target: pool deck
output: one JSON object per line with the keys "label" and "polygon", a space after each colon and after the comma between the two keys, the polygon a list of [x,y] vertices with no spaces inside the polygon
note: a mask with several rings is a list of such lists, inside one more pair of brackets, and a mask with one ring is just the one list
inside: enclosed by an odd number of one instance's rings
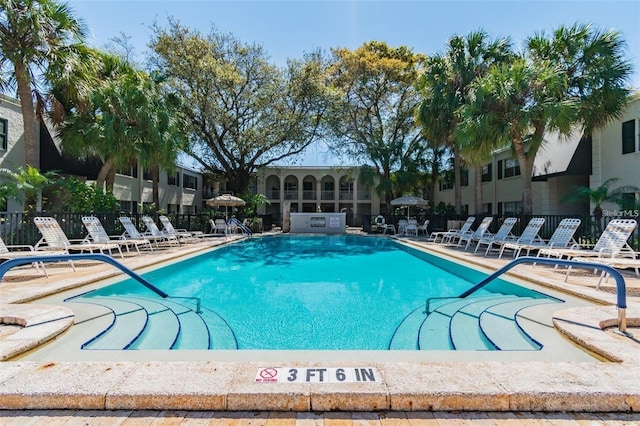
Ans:
{"label": "pool deck", "polygon": [[[640,412],[640,280],[631,273],[624,273],[628,289],[627,325],[635,337],[631,338],[614,333],[617,317],[613,280],[596,290],[598,277],[589,272],[576,272],[564,283],[565,274],[544,266],[519,265],[512,271],[515,277],[532,280],[539,284],[601,302],[601,306],[564,310],[554,313],[554,324],[561,333],[609,362],[482,361],[476,360],[434,362],[403,358],[399,351],[396,359],[374,360],[317,357],[310,350],[303,360],[290,360],[274,351],[248,359],[246,354],[238,354],[238,359],[187,361],[176,354],[168,360],[136,361],[118,359],[118,352],[109,361],[25,361],[24,355],[73,326],[73,313],[66,308],[26,302],[119,275],[112,267],[93,262],[72,272],[67,264],[48,265],[49,278],[45,278],[32,269],[25,267],[10,271],[0,286],[0,323],[21,325],[0,328],[0,385],[0,409],[5,410],[140,410],[203,410],[272,413],[255,415],[258,425],[280,412],[399,412],[388,417],[403,421],[424,412],[440,411],[489,412]],[[374,380],[363,382],[333,383],[257,383],[256,376],[264,367],[286,367],[303,369],[342,368],[373,368],[379,373]],[[123,264],[137,270],[186,255],[194,255],[226,240],[220,238],[164,250],[153,255],[127,256]],[[508,262],[495,256],[485,257],[416,238],[405,238],[401,241],[494,270]],[[301,417],[284,414],[282,418],[297,421]],[[348,418],[355,423],[356,414]]]}

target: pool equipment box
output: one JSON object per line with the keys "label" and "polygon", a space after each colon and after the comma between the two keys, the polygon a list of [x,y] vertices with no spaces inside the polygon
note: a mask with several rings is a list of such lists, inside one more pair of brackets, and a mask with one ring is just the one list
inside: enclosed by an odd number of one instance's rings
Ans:
{"label": "pool equipment box", "polygon": [[335,234],[341,234],[346,233],[346,213],[290,213],[290,233],[312,233]]}

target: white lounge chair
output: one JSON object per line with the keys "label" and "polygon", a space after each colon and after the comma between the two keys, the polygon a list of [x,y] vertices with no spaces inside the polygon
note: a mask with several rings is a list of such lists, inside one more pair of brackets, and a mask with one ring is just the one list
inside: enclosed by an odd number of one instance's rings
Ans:
{"label": "white lounge chair", "polygon": [[[30,245],[6,245],[0,237],[0,259],[10,260],[13,259],[21,259],[36,256],[66,254],[64,251],[55,251],[39,252],[35,250],[34,246]],[[32,264],[38,272],[41,266],[43,271],[48,278],[48,273],[44,264],[44,262],[33,262]],[[70,264],[75,272],[75,267],[70,260]],[[9,249],[19,249],[17,250],[11,250]]]}
{"label": "white lounge chair", "polygon": [[481,223],[475,231],[468,231],[459,236],[457,246],[461,245],[463,241],[466,241],[465,248],[465,252],[473,241],[478,241],[485,238],[489,238],[492,234],[488,232],[488,228],[493,221],[493,217],[489,216],[483,218]]}
{"label": "white lounge chair", "polygon": [[582,249],[577,245],[566,249],[556,248],[542,249],[538,251],[538,256],[556,257],[561,258],[565,257],[569,259],[580,257],[604,257],[635,257],[633,249],[627,244],[628,239],[638,223],[632,219],[615,219],[610,221],[592,249]]}
{"label": "white lounge chair", "polygon": [[481,246],[486,245],[487,247],[485,253],[486,257],[495,244],[503,243],[511,241],[515,241],[518,239],[510,232],[517,221],[517,218],[513,217],[507,217],[503,222],[501,226],[495,235],[489,236],[481,239],[477,241],[476,247],[473,253],[476,253]]}
{"label": "white lounge chair", "polygon": [[547,241],[533,241],[529,243],[525,243],[521,242],[517,243],[507,243],[502,247],[505,249],[514,249],[514,257],[519,257],[521,252],[525,249],[527,257],[532,250],[563,248],[568,248],[573,244],[575,244],[574,235],[581,223],[581,219],[571,218],[565,218],[559,223],[550,239]]}
{"label": "white lounge chair", "polygon": [[522,233],[515,242],[506,241],[494,243],[500,245],[500,249],[498,258],[501,258],[506,248],[513,251],[514,258],[519,246],[526,244],[542,243],[543,239],[539,235],[540,230],[545,222],[545,218],[531,218]]}
{"label": "white lounge chair", "polygon": [[34,247],[37,250],[52,250],[68,254],[72,251],[79,251],[82,253],[86,251],[92,253],[96,251],[103,253],[107,252],[112,256],[112,250],[117,250],[122,258],[124,258],[119,244],[111,243],[107,243],[91,242],[87,240],[82,240],[75,242],[70,241],[55,218],[51,217],[34,217],[34,222],[42,237]]}
{"label": "white lounge chair", "polygon": [[125,230],[125,231],[122,235],[123,238],[131,240],[142,240],[154,242],[157,248],[160,241],[166,241],[166,238],[163,236],[156,237],[149,235],[143,235],[137,228],[133,223],[129,217],[123,216],[118,218]]}
{"label": "white lounge chair", "polygon": [[111,243],[123,246],[129,251],[129,247],[133,245],[135,248],[138,254],[140,254],[139,246],[142,245],[146,246],[152,253],[153,251],[151,243],[148,239],[140,238],[128,238],[123,235],[116,239],[111,238],[106,231],[98,218],[94,216],[85,216],[81,218],[84,225],[88,232],[87,238],[89,242],[100,243]]}
{"label": "white lounge chair", "polygon": [[185,229],[176,229],[168,218],[162,214],[159,219],[163,227],[163,232],[166,234],[175,236],[180,239],[187,240],[197,240],[197,238],[194,234],[190,232]]}
{"label": "white lounge chair", "polygon": [[432,232],[431,237],[433,242],[437,242],[439,236],[441,243],[450,242],[462,234],[470,230],[475,221],[475,217],[468,217],[465,223],[461,227],[460,229],[451,229],[447,231],[437,232]]}
{"label": "white lounge chair", "polygon": [[156,243],[161,240],[167,241],[171,244],[176,243],[174,244],[179,245],[179,241],[178,237],[174,235],[170,235],[161,231],[151,217],[147,216],[143,216],[142,219],[145,226],[148,231],[142,235],[146,238],[151,237],[156,240]]}

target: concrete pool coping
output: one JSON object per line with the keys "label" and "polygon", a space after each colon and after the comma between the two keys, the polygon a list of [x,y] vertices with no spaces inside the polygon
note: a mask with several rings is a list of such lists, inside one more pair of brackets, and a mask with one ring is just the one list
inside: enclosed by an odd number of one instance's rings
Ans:
{"label": "concrete pool coping", "polygon": [[[560,311],[554,315],[554,324],[561,333],[614,362],[523,362],[503,361],[426,362],[401,360],[393,361],[363,361],[355,354],[353,360],[327,358],[305,361],[279,362],[277,353],[266,358],[229,361],[146,361],[40,362],[16,360],[0,363],[0,409],[142,409],[332,411],[412,410],[541,411],[640,411],[640,344],[635,340],[620,336],[606,329],[616,324],[617,312],[610,302],[616,298],[612,292],[594,290],[596,279],[591,276],[572,276],[567,284],[563,283],[564,275],[537,266],[533,271],[537,281],[550,281],[554,288],[570,287],[571,291],[609,305]],[[3,352],[11,343],[42,342],[43,336],[36,336],[39,326],[47,338],[57,330],[70,326],[67,311],[33,304],[19,305],[41,294],[48,294],[78,285],[79,276],[57,270],[49,280],[41,278],[0,285],[0,317],[33,325],[26,328],[31,336],[16,333],[0,340]],[[365,383],[255,383],[256,373],[260,368],[292,366],[300,368],[371,367],[379,371],[379,381]],[[410,244],[423,245],[444,255],[494,268],[505,261],[484,258],[415,238]],[[189,252],[193,255],[209,247],[210,242],[180,250],[168,251],[152,259],[145,256],[126,259],[138,269]],[[640,304],[636,295],[628,298],[628,326],[640,327]],[[627,281],[634,295],[640,287],[640,281],[627,275]],[[103,279],[112,272],[104,269],[90,273],[92,279]],[[516,273],[531,279],[532,267],[523,266]]]}

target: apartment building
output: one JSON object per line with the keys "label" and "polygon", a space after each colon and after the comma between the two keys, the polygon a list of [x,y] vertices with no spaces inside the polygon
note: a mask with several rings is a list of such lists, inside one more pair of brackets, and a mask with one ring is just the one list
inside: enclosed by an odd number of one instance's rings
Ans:
{"label": "apartment building", "polygon": [[[541,215],[555,215],[588,214],[594,208],[587,202],[568,203],[560,201],[573,185],[583,186],[595,189],[611,178],[620,179],[609,186],[611,190],[621,186],[630,185],[640,187],[640,93],[634,96],[621,117],[596,132],[589,138],[578,132],[568,138],[562,138],[557,135],[547,135],[544,147],[540,149],[534,163],[532,185],[533,213]],[[473,169],[463,171],[461,196],[463,208],[470,214],[494,214],[507,215],[520,213],[522,207],[521,198],[522,178],[517,160],[513,158],[509,148],[495,153],[490,161],[481,168],[483,212],[476,212],[474,207],[475,173]],[[433,199],[437,203],[454,204],[453,179],[440,181]],[[638,205],[640,197],[639,193],[627,193],[628,206]],[[603,206],[613,212],[621,209],[616,205]]]}
{"label": "apartment building", "polygon": [[379,214],[382,201],[372,187],[361,182],[358,167],[288,167],[268,167],[263,169],[258,173],[257,182],[257,193],[264,194],[270,203],[263,207],[261,213],[266,214],[272,214],[276,217],[281,217],[284,203],[290,203],[290,212],[347,212],[347,225],[356,226],[361,225],[361,215],[375,215]]}
{"label": "apartment building", "polygon": [[[177,165],[174,172],[160,171],[159,186],[160,209],[170,213],[198,213],[203,207],[203,178],[201,173],[183,165]],[[23,120],[19,101],[0,94],[0,167],[15,170],[24,164]],[[48,126],[39,125],[41,171],[55,171],[61,174],[75,176],[82,180],[95,181],[101,165],[99,161],[84,161],[63,155],[59,141],[49,130]],[[119,201],[122,212],[143,212],[145,207],[153,203],[151,173],[137,164],[125,170],[117,170],[114,186],[114,195]],[[14,199],[8,199],[4,205],[5,211],[23,211],[22,203]]]}

